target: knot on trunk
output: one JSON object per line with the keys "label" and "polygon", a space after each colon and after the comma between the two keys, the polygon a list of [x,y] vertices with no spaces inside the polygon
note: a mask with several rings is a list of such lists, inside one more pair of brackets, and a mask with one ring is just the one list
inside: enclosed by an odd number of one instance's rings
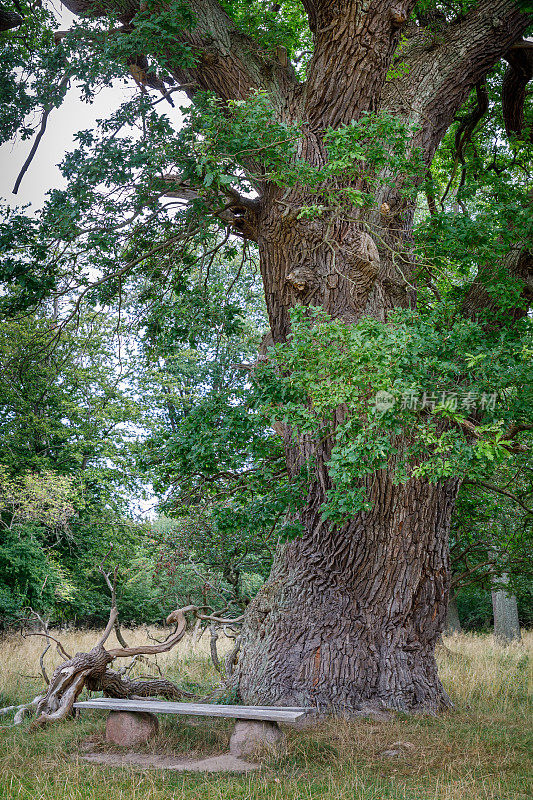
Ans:
{"label": "knot on trunk", "polygon": [[378,274],[380,262],[379,251],[372,237],[365,232],[358,231],[345,243],[344,247],[349,267],[348,274],[344,276],[351,282],[350,293],[354,307],[358,310],[362,311],[365,302],[372,289]]}
{"label": "knot on trunk", "polygon": [[403,306],[407,301],[408,295],[408,291],[406,283],[387,277],[381,281],[383,288],[387,294],[392,300],[395,306]]}
{"label": "knot on trunk", "polygon": [[406,9],[399,4],[391,6],[389,13],[393,27],[397,28],[403,26],[407,22],[408,16]]}
{"label": "knot on trunk", "polygon": [[315,272],[311,269],[303,266],[299,266],[290,271],[286,277],[286,281],[298,292],[303,293],[317,286],[318,282]]}

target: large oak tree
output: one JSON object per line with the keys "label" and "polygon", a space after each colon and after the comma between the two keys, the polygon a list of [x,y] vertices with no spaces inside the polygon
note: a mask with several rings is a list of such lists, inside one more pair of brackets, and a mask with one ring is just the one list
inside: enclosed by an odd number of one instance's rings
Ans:
{"label": "large oak tree", "polygon": [[[513,0],[488,0],[459,4],[422,4],[414,15],[415,1],[306,0],[272,5],[258,2],[248,7],[216,0],[187,0],[179,5],[134,3],[130,0],[66,0],[68,9],[90,20],[110,14],[119,20],[105,36],[131,38],[140,49],[139,26],[167,12],[181,15],[179,30],[166,35],[156,57],[193,103],[205,109],[207,95],[218,99],[211,107],[227,126],[237,125],[238,109],[266,98],[273,140],[242,145],[240,168],[247,176],[248,193],[238,174],[217,184],[225,203],[214,203],[208,191],[215,179],[201,172],[203,193],[195,186],[193,173],[167,173],[161,194],[194,202],[201,198],[205,215],[211,211],[233,234],[257,245],[273,344],[286,342],[291,330],[291,308],[318,305],[333,319],[353,327],[366,317],[386,324],[394,308],[416,308],[420,272],[410,244],[417,194],[406,190],[409,180],[421,182],[420,164],[426,169],[460,108],[498,62],[508,60],[503,97],[508,131],[520,132],[525,88],[531,75],[531,43],[523,40],[531,16]],[[287,421],[278,427],[285,443],[288,472],[295,478],[306,464],[312,464],[311,480],[299,514],[302,533],[278,551],[272,574],[247,611],[238,675],[240,695],[248,703],[298,705],[350,711],[363,709],[438,710],[449,702],[437,676],[434,649],[444,625],[449,588],[448,531],[461,477],[451,475],[435,481],[413,474],[398,482],[396,466],[412,442],[405,430],[394,435],[394,457],[359,480],[367,502],[348,519],[333,521],[322,513],[333,482],[330,465],[336,425],[341,425],[349,412],[341,403],[333,426],[324,437],[296,436]],[[357,160],[331,169],[331,152],[340,146],[334,135],[377,120],[389,120],[391,136],[404,124],[406,152],[418,158],[418,173],[391,176],[392,166],[379,162],[357,174]],[[496,268],[521,281],[522,294],[510,316],[520,320],[524,314],[524,297],[530,297],[533,263],[526,243],[518,242]],[[465,297],[462,311],[467,320],[489,309],[494,301],[484,280],[495,266],[484,262]],[[153,54],[148,43],[145,51],[123,55],[138,85],[169,93],[146,59]],[[289,155],[284,167],[299,171],[295,180],[285,180],[264,160],[262,151],[286,146]],[[482,89],[471,121],[484,103]],[[199,129],[200,141],[208,141],[210,133]]]}

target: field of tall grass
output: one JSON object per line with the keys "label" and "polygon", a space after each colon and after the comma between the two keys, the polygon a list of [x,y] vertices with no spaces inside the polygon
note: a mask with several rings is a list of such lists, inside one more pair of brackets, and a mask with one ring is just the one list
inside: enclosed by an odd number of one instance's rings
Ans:
{"label": "field of tall grass", "polygon": [[[521,643],[504,648],[495,643],[492,636],[468,634],[446,638],[438,654],[440,675],[454,703],[454,709],[438,717],[394,715],[388,721],[331,719],[309,730],[288,730],[288,747],[285,753],[261,756],[261,770],[246,775],[178,773],[156,769],[97,765],[81,760],[88,743],[93,750],[119,750],[105,743],[103,714],[90,712],[42,730],[33,730],[29,723],[9,728],[10,717],[0,717],[0,753],[0,798],[31,800],[326,800],[525,800],[533,797],[532,662],[533,632],[526,632]],[[40,691],[43,685],[38,663],[44,640],[11,635],[0,638],[0,706],[24,702]],[[159,735],[137,750],[154,753],[184,755],[208,755],[226,751],[232,722],[221,720],[184,721],[174,717],[162,718]],[[186,639],[174,650],[158,657],[158,667],[182,686],[206,693],[217,685],[217,676],[209,663],[207,634],[197,645]],[[99,634],[87,631],[62,633],[59,638],[70,653],[89,650]],[[146,641],[143,628],[124,634],[131,644]],[[59,658],[52,648],[45,657],[49,675]],[[145,664],[136,664],[137,673],[155,672]]]}

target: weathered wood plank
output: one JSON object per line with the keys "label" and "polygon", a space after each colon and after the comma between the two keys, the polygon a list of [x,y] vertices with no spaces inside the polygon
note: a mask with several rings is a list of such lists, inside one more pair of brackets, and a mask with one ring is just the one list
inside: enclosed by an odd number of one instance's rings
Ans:
{"label": "weathered wood plank", "polygon": [[82,709],[92,709],[154,713],[155,714],[176,714],[239,719],[261,720],[277,722],[294,722],[313,709],[293,707],[289,708],[206,704],[194,703],[182,703],[159,700],[127,700],[112,698],[97,698],[92,700],[77,702],[74,707]]}

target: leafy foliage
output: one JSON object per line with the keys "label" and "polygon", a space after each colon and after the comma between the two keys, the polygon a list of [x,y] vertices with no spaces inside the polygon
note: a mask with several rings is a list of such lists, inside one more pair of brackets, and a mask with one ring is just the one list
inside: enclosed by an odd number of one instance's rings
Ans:
{"label": "leafy foliage", "polygon": [[[334,525],[368,506],[364,480],[376,470],[391,469],[399,483],[415,478],[465,480],[453,533],[459,554],[475,543],[477,565],[498,549],[490,578],[509,570],[518,589],[530,535],[527,445],[532,424],[531,326],[525,282],[509,279],[505,258],[533,237],[530,191],[531,103],[527,97],[523,134],[507,138],[501,110],[503,67],[498,65],[487,78],[488,111],[473,128],[467,127],[478,109],[478,92],[467,99],[428,169],[412,142],[418,131],[390,114],[372,113],[323,133],[325,157],[320,167],[300,155],[305,123],[277,121],[276,97],[252,91],[246,100],[224,103],[209,93],[197,92],[193,103],[174,112],[152,98],[145,86],[93,129],[79,132],[61,167],[67,187],[51,190],[40,215],[4,206],[0,228],[0,359],[4,380],[0,383],[2,518],[6,533],[0,554],[0,574],[8,576],[10,560],[17,576],[2,583],[4,613],[11,619],[29,602],[63,617],[100,621],[108,604],[94,567],[112,544],[122,567],[120,590],[123,620],[155,619],[172,594],[209,604],[218,591],[240,609],[268,572],[277,543],[302,533],[297,514],[315,471],[311,461],[296,478],[287,475],[279,424],[314,439],[335,434],[328,469],[332,484],[321,513]],[[240,199],[252,204],[259,182],[302,192],[298,220],[358,221],[386,248],[375,221],[382,192],[395,185],[403,203],[420,201],[414,242],[404,246],[416,253],[416,306],[349,326],[307,306],[292,311],[292,336],[258,364],[255,357],[267,321],[257,277],[257,251],[227,223]],[[0,35],[0,136],[29,138],[75,82],[89,103],[103,87],[127,80],[141,57],[145,74],[160,91],[172,86],[171,69],[198,65],[199,54],[178,39],[199,22],[182,0],[162,6],[150,0],[128,14],[118,1],[108,16],[94,14],[77,21],[67,35],[53,39],[54,13],[21,0],[25,22],[18,31]],[[314,46],[302,5],[294,0],[272,6],[238,1],[223,5],[237,26],[278,63],[288,58],[302,81]],[[419,0],[412,15],[428,34],[428,46],[439,41],[444,25],[462,20],[473,3]],[[172,519],[141,526],[131,518],[130,500],[149,484]],[[470,314],[467,300],[476,280],[495,302],[479,315]],[[401,38],[388,81],[404,76],[407,38]],[[510,497],[492,492],[511,483]]]}
{"label": "leafy foliage", "polygon": [[[361,479],[377,470],[391,468],[400,482],[421,475],[435,482],[454,476],[481,476],[494,464],[509,459],[511,443],[505,440],[506,429],[512,419],[531,425],[531,364],[528,355],[531,342],[531,327],[528,321],[511,329],[488,333],[480,323],[453,316],[453,307],[436,307],[428,314],[401,310],[391,315],[387,325],[369,317],[350,327],[316,310],[295,309],[292,318],[292,337],[271,351],[270,363],[262,368],[263,399],[269,403],[273,417],[290,426],[295,437],[305,434],[316,438],[335,432],[335,441],[328,466],[334,486],[323,509],[324,517],[338,521],[368,506]],[[340,405],[346,409],[343,421],[337,423],[336,410]],[[401,433],[410,444],[400,450],[396,444]],[[380,410],[379,393],[384,391],[387,407]],[[469,426],[473,426],[472,417],[476,423],[476,438],[472,443]]]}

